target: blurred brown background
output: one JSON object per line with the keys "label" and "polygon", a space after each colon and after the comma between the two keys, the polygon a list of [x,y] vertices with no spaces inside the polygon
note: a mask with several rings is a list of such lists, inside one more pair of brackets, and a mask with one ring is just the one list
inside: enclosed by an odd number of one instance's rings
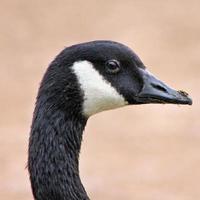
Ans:
{"label": "blurred brown background", "polygon": [[80,164],[82,180],[91,198],[95,200],[124,200],[195,200],[200,199],[200,99],[199,89],[200,81],[199,75],[200,71],[200,11],[200,0],[171,0],[165,1],[155,0],[119,1],[115,0],[87,1],[60,0],[60,1],[47,0],[39,1],[14,0],[10,1],[0,0],[0,6],[0,92],[0,181],[0,199],[5,200],[17,199],[24,200],[33,199],[26,169],[27,150],[29,131],[35,99],[39,83],[46,68],[53,58],[66,46],[80,42],[98,39],[109,39],[119,41],[133,48],[152,72],[175,88],[187,90],[193,98],[194,102],[193,106],[157,105],[133,106],[98,114],[90,119],[85,131]]}

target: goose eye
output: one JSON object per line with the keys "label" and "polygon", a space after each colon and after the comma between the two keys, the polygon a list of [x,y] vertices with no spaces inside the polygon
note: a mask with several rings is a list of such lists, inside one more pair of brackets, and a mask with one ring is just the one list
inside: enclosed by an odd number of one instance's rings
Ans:
{"label": "goose eye", "polygon": [[112,74],[116,73],[120,71],[120,63],[116,60],[110,60],[106,62],[106,69],[108,73],[112,73]]}

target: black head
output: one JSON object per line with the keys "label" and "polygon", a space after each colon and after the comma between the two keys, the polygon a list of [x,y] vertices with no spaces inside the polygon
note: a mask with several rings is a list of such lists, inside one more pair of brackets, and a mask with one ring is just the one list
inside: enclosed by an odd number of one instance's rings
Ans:
{"label": "black head", "polygon": [[[116,42],[108,41],[93,41],[91,42],[74,45],[63,50],[52,63],[50,67],[56,77],[50,76],[54,79],[57,79],[61,87],[60,93],[65,92],[62,96],[64,97],[68,96],[68,100],[76,102],[78,97],[76,92],[72,92],[74,86],[74,91],[80,91],[82,99],[81,108],[84,115],[89,116],[98,112],[130,104],[164,103],[181,104],[187,104],[191,105],[192,101],[185,92],[174,90],[156,78],[146,70],[146,68],[140,59],[131,49],[124,45]],[[66,88],[70,88],[70,96],[69,92]],[[76,84],[72,84],[72,82],[76,82]],[[73,93],[77,95],[73,97]],[[54,80],[55,84],[56,86],[56,80]]]}

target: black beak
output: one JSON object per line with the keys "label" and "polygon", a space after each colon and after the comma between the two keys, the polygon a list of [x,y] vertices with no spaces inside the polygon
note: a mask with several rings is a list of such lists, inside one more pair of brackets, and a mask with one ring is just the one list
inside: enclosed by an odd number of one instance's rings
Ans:
{"label": "black beak", "polygon": [[192,100],[185,91],[177,91],[171,88],[156,78],[150,73],[146,70],[142,69],[139,69],[142,76],[143,82],[143,87],[137,97],[138,102],[142,104],[149,103],[161,103],[180,104],[185,104],[192,105]]}

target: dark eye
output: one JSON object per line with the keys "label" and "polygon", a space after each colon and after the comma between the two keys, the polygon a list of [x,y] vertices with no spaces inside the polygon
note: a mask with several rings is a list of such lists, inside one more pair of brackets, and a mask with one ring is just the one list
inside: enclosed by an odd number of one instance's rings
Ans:
{"label": "dark eye", "polygon": [[112,73],[112,74],[116,73],[120,71],[120,63],[116,60],[110,60],[106,62],[106,69],[108,73]]}

